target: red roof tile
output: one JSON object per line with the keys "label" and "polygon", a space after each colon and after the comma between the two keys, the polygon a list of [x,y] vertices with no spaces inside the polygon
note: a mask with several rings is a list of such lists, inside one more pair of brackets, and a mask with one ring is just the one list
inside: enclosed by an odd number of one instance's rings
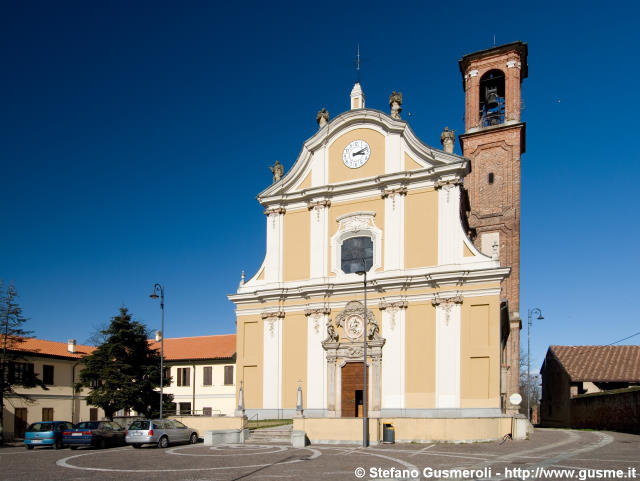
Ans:
{"label": "red roof tile", "polygon": [[27,338],[21,343],[17,344],[12,347],[12,351],[19,351],[42,355],[46,355],[78,359],[87,354],[90,354],[95,348],[91,346],[79,345],[76,344],[74,353],[70,353],[68,350],[68,343],[45,340],[33,338]]}
{"label": "red roof tile", "polygon": [[564,367],[572,381],[579,382],[584,381],[607,382],[640,382],[640,346],[635,345],[627,346],[550,346],[550,350]]}
{"label": "red roof tile", "polygon": [[[166,360],[216,359],[229,359],[233,357],[236,351],[236,334],[227,334],[225,335],[218,335],[191,337],[175,338],[168,338],[164,340],[164,356]],[[149,344],[156,349],[160,349],[160,343],[153,340]]]}

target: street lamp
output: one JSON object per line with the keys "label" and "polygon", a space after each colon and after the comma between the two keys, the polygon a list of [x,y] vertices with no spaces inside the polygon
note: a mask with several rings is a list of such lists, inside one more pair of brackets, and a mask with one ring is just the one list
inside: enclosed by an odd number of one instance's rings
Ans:
{"label": "street lamp", "polygon": [[536,307],[528,310],[528,348],[527,363],[528,367],[527,374],[527,413],[529,421],[531,421],[530,402],[531,392],[530,358],[530,333],[533,319],[533,315],[537,315],[537,320],[543,320],[544,318],[540,309]]}
{"label": "street lamp", "polygon": [[152,292],[149,297],[153,299],[157,299],[160,298],[161,316],[161,330],[156,335],[156,340],[160,337],[161,350],[160,369],[160,402],[159,419],[163,419],[163,383],[164,379],[163,362],[164,327],[164,286],[155,282]]}
{"label": "street lamp", "polygon": [[367,318],[367,287],[366,264],[365,259],[362,259],[363,270],[355,272],[358,275],[363,275],[364,295],[364,329],[363,340],[364,338],[363,347],[363,361],[364,380],[363,391],[363,447],[368,447],[368,397],[367,374],[367,329],[368,325]]}

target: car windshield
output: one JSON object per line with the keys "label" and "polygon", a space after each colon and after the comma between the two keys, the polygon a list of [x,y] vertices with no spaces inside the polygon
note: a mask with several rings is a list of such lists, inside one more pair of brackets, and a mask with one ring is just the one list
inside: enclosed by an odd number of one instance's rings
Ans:
{"label": "car windshield", "polygon": [[53,431],[53,423],[48,423],[44,422],[46,423],[35,423],[30,426],[27,431],[32,432],[44,432]]}
{"label": "car windshield", "polygon": [[96,421],[91,421],[93,422],[80,422],[77,426],[78,429],[97,429],[100,423]]}
{"label": "car windshield", "polygon": [[149,430],[150,421],[136,420],[138,421],[135,421],[130,425],[128,429],[131,430]]}

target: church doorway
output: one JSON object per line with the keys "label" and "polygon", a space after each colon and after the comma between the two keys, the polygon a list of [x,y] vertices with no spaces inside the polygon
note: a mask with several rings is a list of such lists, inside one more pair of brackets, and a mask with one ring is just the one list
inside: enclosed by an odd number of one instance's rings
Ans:
{"label": "church doorway", "polygon": [[341,393],[341,417],[362,417],[363,413],[364,371],[363,362],[348,362],[342,367],[341,378],[342,382]]}

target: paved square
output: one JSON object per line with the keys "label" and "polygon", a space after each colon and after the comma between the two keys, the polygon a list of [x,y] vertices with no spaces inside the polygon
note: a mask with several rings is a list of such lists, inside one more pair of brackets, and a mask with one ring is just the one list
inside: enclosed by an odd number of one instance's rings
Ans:
{"label": "paved square", "polygon": [[[180,445],[164,450],[153,447],[133,448],[58,450],[42,447],[29,452],[21,448],[0,448],[0,480],[25,481],[54,480],[146,480],[165,479],[185,481],[213,481],[290,479],[295,480],[448,479],[454,469],[475,471],[471,473],[460,471],[458,479],[534,479],[535,475],[540,479],[640,479],[640,436],[607,432],[559,430],[536,430],[531,440],[465,444],[410,444],[386,445],[364,449],[357,446],[320,445],[297,449],[290,446],[249,444],[228,446]],[[621,471],[617,472],[588,471],[605,469]],[[563,469],[567,471],[557,473],[552,469]]]}

